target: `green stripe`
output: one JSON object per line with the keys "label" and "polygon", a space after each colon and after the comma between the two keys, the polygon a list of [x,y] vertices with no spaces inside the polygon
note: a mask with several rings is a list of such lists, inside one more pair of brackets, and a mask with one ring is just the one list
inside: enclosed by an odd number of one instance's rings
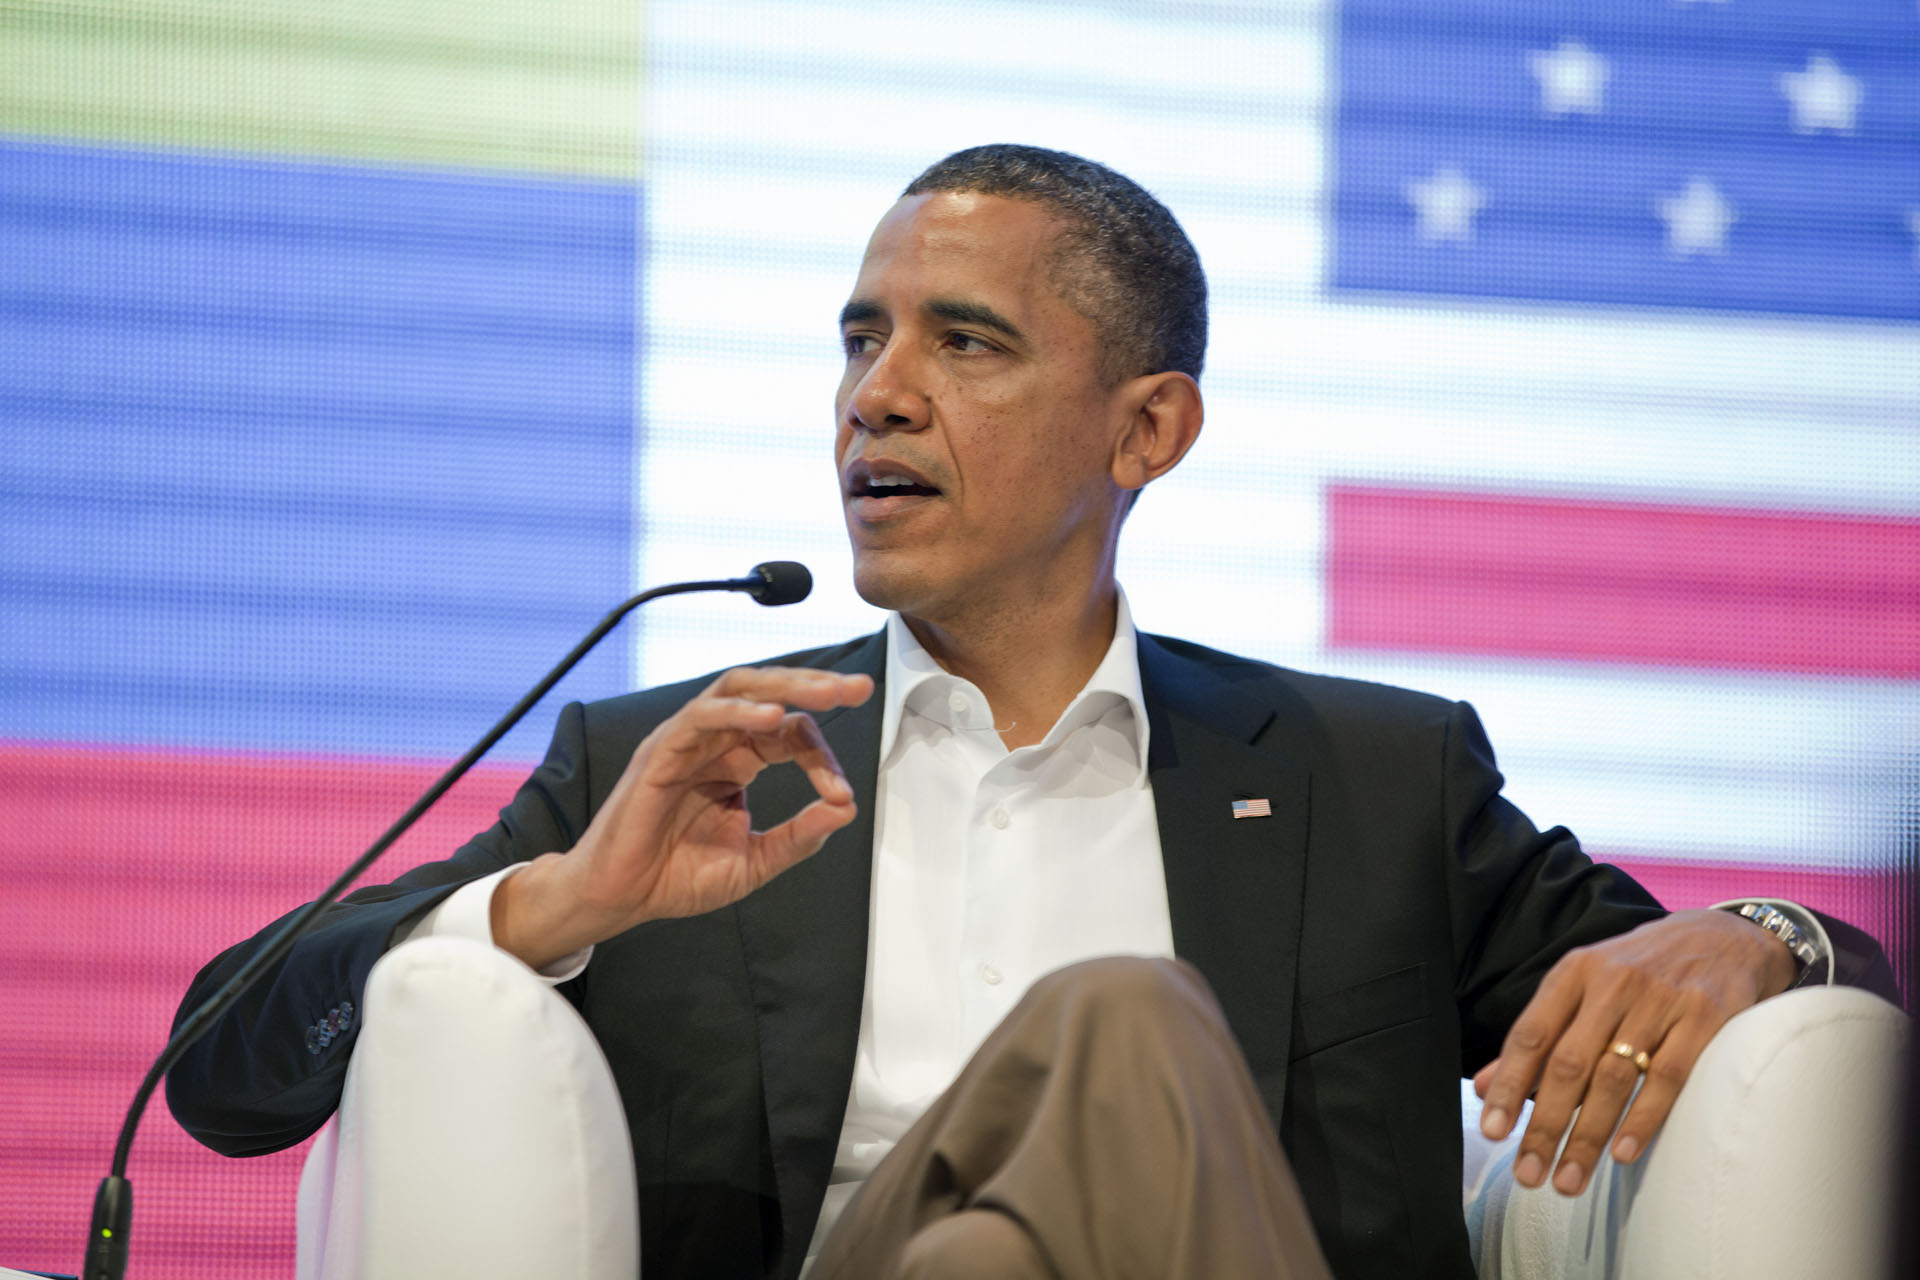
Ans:
{"label": "green stripe", "polygon": [[0,132],[179,146],[629,178],[638,172],[640,64],[638,0],[91,0],[0,0]]}

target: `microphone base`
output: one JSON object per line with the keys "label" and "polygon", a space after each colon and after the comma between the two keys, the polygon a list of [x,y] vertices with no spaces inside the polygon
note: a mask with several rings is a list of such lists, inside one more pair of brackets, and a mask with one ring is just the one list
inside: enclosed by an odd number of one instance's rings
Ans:
{"label": "microphone base", "polygon": [[125,1177],[111,1175],[103,1179],[96,1194],[83,1275],[84,1280],[121,1280],[126,1271],[132,1204],[131,1185]]}

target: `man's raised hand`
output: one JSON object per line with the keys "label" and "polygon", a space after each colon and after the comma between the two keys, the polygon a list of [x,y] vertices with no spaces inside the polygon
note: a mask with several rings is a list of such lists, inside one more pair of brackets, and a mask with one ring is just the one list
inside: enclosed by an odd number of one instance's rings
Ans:
{"label": "man's raised hand", "polygon": [[[874,691],[871,677],[795,668],[737,668],[722,675],[644,738],[579,842],[567,854],[546,854],[501,882],[492,899],[494,941],[536,969],[647,920],[700,914],[732,903],[819,849],[829,835],[855,817],[853,792],[809,712],[862,704]],[[768,765],[792,761],[805,772],[818,797],[791,818],[764,832],[752,831],[745,795],[747,784]]]}
{"label": "man's raised hand", "polygon": [[[1505,1139],[1527,1095],[1534,1093],[1534,1109],[1514,1165],[1516,1181],[1531,1188],[1544,1182],[1570,1120],[1574,1125],[1553,1175],[1554,1188],[1571,1196],[1584,1188],[1617,1121],[1621,1125],[1612,1149],[1616,1160],[1629,1164],[1648,1147],[1710,1037],[1733,1015],[1788,986],[1795,972],[1794,960],[1782,942],[1729,912],[1706,910],[1677,912],[1612,939],[1569,952],[1552,968],[1507,1035],[1499,1057],[1475,1074],[1475,1089],[1485,1101],[1481,1130],[1492,1140]],[[1645,1053],[1645,1083],[1633,1097],[1641,1071],[1632,1055]]]}

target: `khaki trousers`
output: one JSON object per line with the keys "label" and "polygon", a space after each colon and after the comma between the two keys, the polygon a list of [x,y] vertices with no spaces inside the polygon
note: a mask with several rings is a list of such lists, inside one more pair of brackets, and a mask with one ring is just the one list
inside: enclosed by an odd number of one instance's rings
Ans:
{"label": "khaki trousers", "polygon": [[811,1274],[812,1280],[1058,1277],[1062,1280],[1213,1280],[1268,1277],[1330,1280],[1330,1273],[1260,1097],[1218,1005],[1198,972],[1178,961],[1114,957],[1079,963],[1044,977],[991,1034],[955,1081],[879,1166],[836,1223]]}

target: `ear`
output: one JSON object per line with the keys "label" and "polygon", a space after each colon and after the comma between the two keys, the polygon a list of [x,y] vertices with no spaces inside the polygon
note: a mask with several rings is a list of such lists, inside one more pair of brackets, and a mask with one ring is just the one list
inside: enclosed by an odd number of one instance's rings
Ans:
{"label": "ear", "polygon": [[1199,437],[1204,414],[1200,391],[1194,379],[1182,372],[1166,372],[1134,378],[1122,386],[1121,395],[1129,413],[1115,445],[1111,467],[1112,480],[1121,489],[1138,490],[1176,466]]}

